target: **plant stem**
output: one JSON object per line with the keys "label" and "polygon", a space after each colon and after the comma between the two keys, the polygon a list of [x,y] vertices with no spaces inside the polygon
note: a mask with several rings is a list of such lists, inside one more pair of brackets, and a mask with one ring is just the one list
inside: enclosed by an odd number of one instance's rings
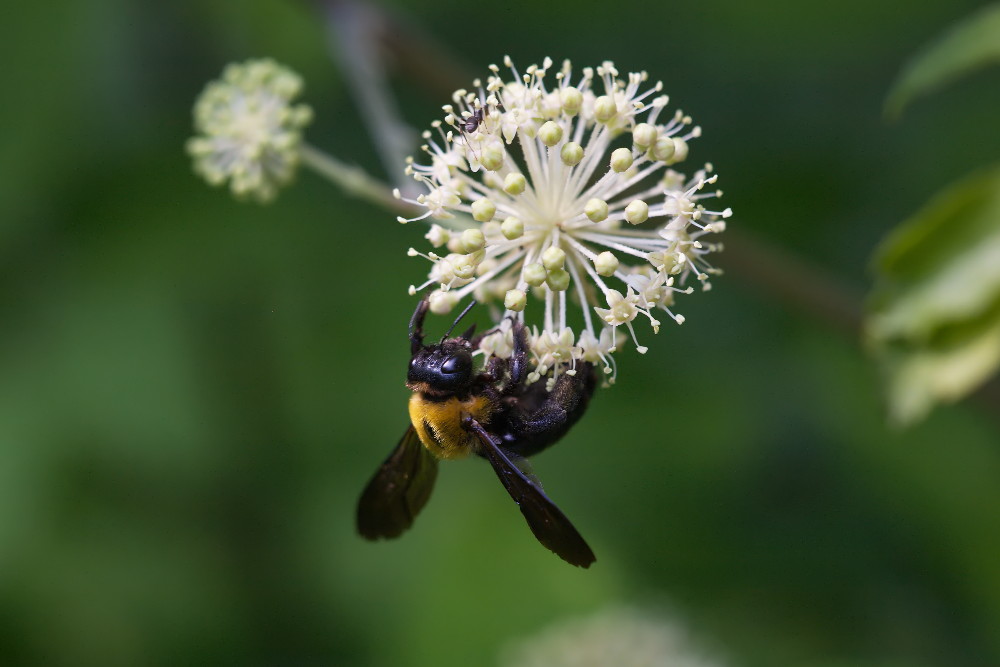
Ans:
{"label": "plant stem", "polygon": [[398,106],[387,81],[384,54],[380,48],[386,21],[384,12],[376,5],[356,0],[332,0],[321,4],[326,15],[331,52],[349,84],[362,118],[375,145],[390,182],[407,194],[414,195],[414,182],[404,176],[402,167],[416,142],[417,135],[410,126],[403,121]]}
{"label": "plant stem", "polygon": [[391,190],[380,181],[372,177],[359,167],[349,165],[306,143],[301,146],[301,155],[303,163],[344,190],[348,194],[404,215],[413,214],[415,209],[410,205],[394,197]]}
{"label": "plant stem", "polygon": [[852,339],[859,340],[862,332],[863,314],[861,295],[850,292],[832,276],[777,246],[761,239],[743,229],[728,227],[725,233],[726,248],[716,259],[722,268],[737,275],[766,297],[791,305]]}

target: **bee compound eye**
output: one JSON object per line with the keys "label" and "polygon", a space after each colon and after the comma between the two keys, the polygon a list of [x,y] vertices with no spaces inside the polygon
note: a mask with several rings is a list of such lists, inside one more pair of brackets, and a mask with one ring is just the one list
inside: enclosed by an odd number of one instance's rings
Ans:
{"label": "bee compound eye", "polygon": [[451,375],[460,373],[467,369],[468,361],[464,356],[459,355],[455,355],[446,359],[441,366],[441,371],[446,374]]}

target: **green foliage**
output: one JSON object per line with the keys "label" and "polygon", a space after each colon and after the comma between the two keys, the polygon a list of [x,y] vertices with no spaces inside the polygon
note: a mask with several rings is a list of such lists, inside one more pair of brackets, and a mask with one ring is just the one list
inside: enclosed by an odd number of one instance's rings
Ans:
{"label": "green foliage", "polygon": [[893,231],[880,247],[875,260],[876,281],[866,330],[868,341],[886,376],[891,416],[898,423],[909,424],[924,416],[935,403],[960,399],[994,373],[1000,363],[1000,168],[971,178],[947,190],[916,215]]}
{"label": "green foliage", "polygon": [[992,63],[1000,62],[1000,4],[994,4],[957,24],[911,60],[892,86],[885,104],[885,114],[892,118],[898,117],[907,105],[916,98],[927,94],[968,73]]}
{"label": "green foliage", "polygon": [[[1000,173],[995,171],[971,178],[939,195],[918,214],[891,233],[878,249],[873,265],[876,279],[866,325],[867,341],[885,377],[891,419],[899,425],[911,424],[924,417],[936,403],[955,401],[967,395],[994,374],[1000,364]],[[976,69],[1000,60],[1000,3],[986,8],[958,24],[912,60],[890,90],[885,107],[887,116],[897,117],[909,103]]]}

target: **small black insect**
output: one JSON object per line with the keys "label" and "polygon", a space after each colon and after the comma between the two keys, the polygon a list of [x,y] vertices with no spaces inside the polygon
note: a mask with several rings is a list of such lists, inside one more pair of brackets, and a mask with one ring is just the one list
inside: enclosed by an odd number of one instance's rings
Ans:
{"label": "small black insect", "polygon": [[484,106],[477,109],[469,116],[461,119],[458,122],[459,129],[464,133],[470,134],[476,130],[485,119],[488,114],[488,108]]}
{"label": "small black insect", "polygon": [[470,135],[477,130],[484,121],[488,114],[488,107],[482,106],[473,111],[471,115],[467,117],[457,119],[457,127],[461,133],[467,147],[472,150],[477,160],[482,161],[478,151],[473,148],[470,139]]}
{"label": "small black insect", "polygon": [[[361,495],[357,512],[357,530],[366,539],[395,538],[409,528],[431,494],[437,473],[437,460],[460,458],[474,453],[488,460],[508,493],[515,500],[537,540],[568,563],[586,568],[596,560],[593,552],[568,519],[546,495],[524,459],[559,441],[583,414],[596,386],[596,374],[591,363],[578,363],[576,375],[560,374],[549,392],[543,379],[529,385],[525,383],[528,367],[527,333],[522,322],[511,320],[514,348],[510,359],[492,357],[482,372],[475,371],[472,355],[482,337],[473,338],[474,326],[459,337],[448,338],[449,333],[437,344],[423,345],[423,324],[429,305],[425,298],[412,315],[409,330],[411,349],[407,386],[413,393],[408,404],[411,423],[398,445],[375,474]],[[474,302],[457,319],[453,328]]]}

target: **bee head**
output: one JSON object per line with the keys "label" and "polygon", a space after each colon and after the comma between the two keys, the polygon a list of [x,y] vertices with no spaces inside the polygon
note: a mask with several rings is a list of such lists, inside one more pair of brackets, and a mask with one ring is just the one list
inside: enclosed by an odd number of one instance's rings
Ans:
{"label": "bee head", "polygon": [[452,338],[448,337],[459,322],[472,308],[475,304],[474,300],[463,310],[439,343],[425,346],[423,342],[422,324],[429,307],[428,299],[422,299],[411,319],[409,335],[411,346],[411,358],[408,371],[407,384],[411,390],[450,393],[463,391],[471,386],[475,376],[471,341],[475,328],[475,324],[460,336]]}
{"label": "bee head", "polygon": [[412,356],[409,365],[407,381],[410,386],[425,385],[432,390],[451,392],[462,391],[470,386],[475,375],[471,349],[467,340],[460,338],[451,338],[437,344],[423,347]]}

